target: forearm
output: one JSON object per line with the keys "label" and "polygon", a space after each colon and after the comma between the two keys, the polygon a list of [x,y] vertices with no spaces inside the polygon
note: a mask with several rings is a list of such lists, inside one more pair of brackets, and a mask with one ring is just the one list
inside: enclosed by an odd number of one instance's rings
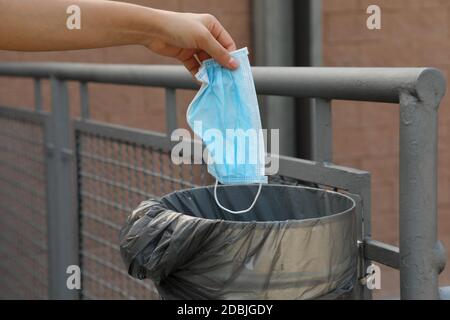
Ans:
{"label": "forearm", "polygon": [[[208,14],[199,14],[165,11],[126,3],[103,0],[0,0],[0,50],[35,51],[56,51],[107,47],[136,44],[143,45],[152,51],[158,54],[178,59],[194,75],[199,69],[198,60],[204,60],[212,57],[223,66],[230,69],[238,68],[237,62],[230,56],[229,51],[235,50],[236,46],[232,38],[216,18]],[[79,24],[73,23],[77,16],[76,12],[68,11],[68,7],[78,6],[80,13]]]}
{"label": "forearm", "polygon": [[[162,32],[159,27],[162,23],[161,11],[145,7],[118,2],[98,0],[0,0],[0,49],[24,51],[42,51],[83,49],[146,43],[151,36]],[[71,30],[65,25],[69,15],[65,12],[70,5],[78,5],[81,10],[81,28]]]}

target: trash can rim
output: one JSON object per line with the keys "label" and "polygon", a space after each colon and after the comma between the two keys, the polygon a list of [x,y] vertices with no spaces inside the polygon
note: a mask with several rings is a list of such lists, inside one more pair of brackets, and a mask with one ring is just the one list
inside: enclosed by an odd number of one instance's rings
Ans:
{"label": "trash can rim", "polygon": [[[318,222],[324,223],[330,220],[338,220],[344,217],[356,207],[356,203],[354,199],[344,193],[318,188],[303,186],[276,184],[264,184],[263,186],[287,187],[292,188],[298,188],[318,191],[326,193],[332,193],[350,200],[351,204],[347,210],[320,217],[301,219],[274,220],[270,221],[240,221],[234,220],[218,219],[199,217],[180,212],[167,208],[167,210],[195,219],[204,221],[217,222],[224,221],[228,224],[237,226],[251,223],[261,227],[265,227],[269,225],[273,225],[275,223],[286,224],[290,227],[297,227],[302,226],[307,227]],[[188,191],[203,189],[213,188],[215,185],[209,185],[207,186],[201,186],[176,190],[161,197],[161,199],[168,197],[173,194]],[[229,184],[225,185],[219,185],[218,188],[232,186],[245,186],[238,184]]]}

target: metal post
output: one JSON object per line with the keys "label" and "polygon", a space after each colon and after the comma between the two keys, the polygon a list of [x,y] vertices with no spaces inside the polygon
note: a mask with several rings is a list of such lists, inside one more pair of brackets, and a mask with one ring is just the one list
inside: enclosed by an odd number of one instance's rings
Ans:
{"label": "metal post", "polygon": [[407,93],[403,93],[401,97],[400,112],[400,267],[401,299],[438,299],[438,274],[433,265],[434,257],[433,253],[437,240],[436,236],[437,232],[437,179],[436,175],[437,169],[437,109],[433,106],[427,105]]}
{"label": "metal post", "polygon": [[34,81],[34,88],[35,106],[35,111],[40,112],[44,111],[43,110],[42,95],[41,83],[41,79],[39,78],[35,78]]}
{"label": "metal post", "polygon": [[439,299],[438,282],[438,275],[442,262],[442,248],[437,240],[437,158],[438,108],[440,100],[445,89],[445,82],[439,72],[435,70],[431,70],[422,73],[417,81],[417,93],[414,95],[409,92],[405,91],[400,94],[400,233],[400,275],[401,299]]}
{"label": "metal post", "polygon": [[[254,36],[254,49],[252,53],[254,56],[254,64],[259,65],[284,66],[290,66],[294,65],[294,23],[293,0],[260,0],[251,2],[253,6]],[[266,129],[279,129],[279,146],[280,154],[291,156],[296,156],[296,138],[297,140],[294,98],[286,97],[280,97],[268,96],[266,97],[259,97],[259,101],[262,124]]]}
{"label": "metal post", "polygon": [[309,23],[309,40],[310,44],[309,49],[309,66],[321,66],[323,58],[322,47],[323,40],[322,38],[323,30],[322,32],[323,21],[322,16],[323,18],[322,0],[310,0],[309,5],[309,16],[310,14]]}
{"label": "metal post", "polygon": [[66,82],[51,77],[52,99],[52,112],[46,124],[47,172],[48,181],[47,186],[48,230],[49,266],[49,299],[77,299],[79,295],[78,290],[69,290],[66,283],[69,276],[66,272],[69,265],[78,265],[78,225],[76,213],[76,204],[73,200],[74,188],[73,172],[74,168],[74,156],[71,144],[71,133],[67,86]]}
{"label": "metal post", "polygon": [[170,88],[166,88],[165,92],[166,94],[166,130],[167,134],[170,138],[171,133],[177,128],[177,124],[176,103],[176,93],[175,89]]}
{"label": "metal post", "polygon": [[[295,31],[295,66],[320,66],[322,63],[322,0],[308,0],[306,1],[295,1],[294,5],[295,19],[294,17]],[[315,101],[311,99],[296,99],[297,139],[297,157],[308,159],[319,160],[315,154],[313,149],[317,148],[314,141],[314,136],[317,131],[318,125],[315,121],[330,121],[323,118],[325,114],[318,114],[314,105]]]}
{"label": "metal post", "polygon": [[318,98],[316,99],[312,99],[311,105],[312,109],[310,122],[311,124],[311,138],[312,160],[324,162],[332,162],[332,129],[331,112],[330,101],[328,100]]}
{"label": "metal post", "polygon": [[81,119],[89,119],[90,115],[89,105],[88,86],[86,82],[80,82],[80,98],[81,112],[80,110]]}

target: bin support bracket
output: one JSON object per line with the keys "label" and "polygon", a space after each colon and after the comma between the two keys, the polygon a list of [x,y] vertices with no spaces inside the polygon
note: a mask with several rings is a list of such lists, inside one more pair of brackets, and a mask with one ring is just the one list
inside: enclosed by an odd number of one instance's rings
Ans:
{"label": "bin support bracket", "polygon": [[388,244],[371,239],[364,239],[364,245],[363,249],[364,251],[364,255],[367,260],[372,260],[376,262],[381,263],[387,266],[391,267],[395,269],[399,269],[399,248]]}

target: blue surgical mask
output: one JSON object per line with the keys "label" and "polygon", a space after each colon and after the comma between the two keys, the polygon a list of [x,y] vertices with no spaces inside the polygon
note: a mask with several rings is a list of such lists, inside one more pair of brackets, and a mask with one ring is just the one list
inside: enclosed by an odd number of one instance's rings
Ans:
{"label": "blue surgical mask", "polygon": [[187,122],[196,135],[202,139],[208,152],[208,172],[216,178],[216,186],[218,181],[223,184],[235,184],[268,183],[265,174],[265,150],[258,103],[249,61],[247,47],[231,52],[232,57],[239,62],[239,67],[235,70],[226,69],[211,59],[204,61],[195,77],[203,84],[189,106],[187,113]]}

